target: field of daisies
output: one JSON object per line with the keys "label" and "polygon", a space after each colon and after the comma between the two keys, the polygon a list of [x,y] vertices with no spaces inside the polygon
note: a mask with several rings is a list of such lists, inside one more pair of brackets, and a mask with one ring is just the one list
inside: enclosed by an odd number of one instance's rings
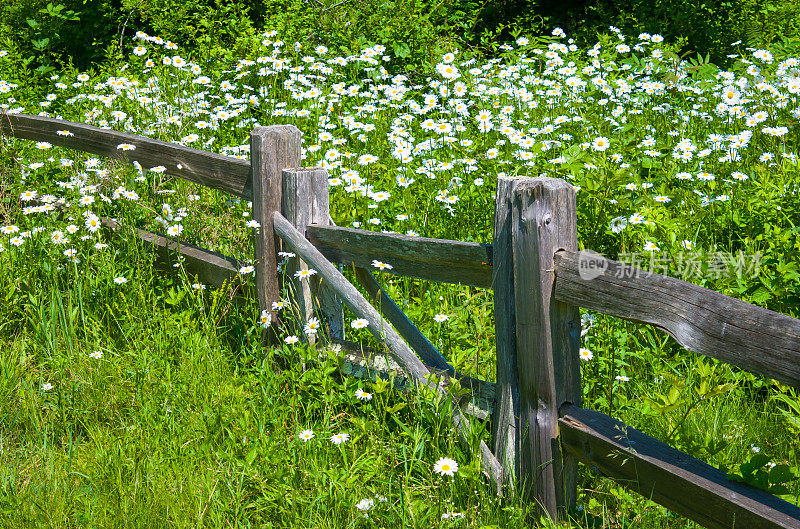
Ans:
{"label": "field of daisies", "polygon": [[[6,137],[0,147],[0,512],[4,527],[502,527],[531,522],[533,509],[514,497],[497,499],[474,454],[458,444],[443,403],[426,395],[401,391],[389,383],[338,376],[336,353],[308,340],[316,326],[294,316],[289,277],[280,347],[262,348],[257,299],[203,286],[180,267],[160,272],[131,229],[138,226],[252,262],[252,204],[166,175],[164,166],[146,167],[115,160]],[[0,109],[86,123],[248,159],[250,130],[259,125],[294,124],[302,131],[304,164],[328,169],[332,215],[338,226],[491,243],[496,180],[503,175],[558,177],[576,186],[580,246],[800,318],[800,59],[732,44],[730,71],[680,58],[660,35],[627,36],[612,28],[591,48],[580,48],[561,31],[504,45],[494,58],[476,58],[455,49],[430,68],[430,76],[402,72],[382,44],[345,56],[323,46],[283,42],[275,31],[265,32],[260,46],[233,62],[182,53],[181,45],[139,32],[128,44],[127,62],[97,72],[61,71],[43,85],[20,76],[14,50],[0,50]],[[582,315],[583,406],[606,413],[794,504],[800,497],[800,403],[794,389],[687,352],[662,332],[587,312]],[[492,291],[399,278],[377,269],[376,276],[416,324],[460,371],[489,381],[495,376]],[[577,509],[565,527],[694,527],[692,523],[581,468]],[[352,314],[348,339],[379,348]],[[113,234],[101,226],[102,217],[115,218],[123,228]],[[475,434],[488,440],[490,426],[473,420]],[[253,283],[252,266],[241,268],[242,282]]]}

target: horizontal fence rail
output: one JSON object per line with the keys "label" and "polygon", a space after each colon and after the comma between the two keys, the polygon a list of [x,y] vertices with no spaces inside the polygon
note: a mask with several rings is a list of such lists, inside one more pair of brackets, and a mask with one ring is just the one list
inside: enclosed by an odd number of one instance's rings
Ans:
{"label": "horizontal fence rail", "polygon": [[[275,212],[273,222],[275,232],[297,253],[300,258],[315,268],[353,313],[368,320],[367,329],[380,341],[385,342],[399,363],[406,371],[415,384],[427,387],[446,398],[450,396],[448,391],[431,378],[432,373],[413,352],[397,332],[385,322],[375,309],[311,242],[306,239],[280,212]],[[502,466],[484,441],[480,441],[479,446],[482,466],[487,475],[499,486],[502,481]],[[458,406],[452,406],[451,417],[460,441],[467,446],[471,444],[469,422]]]}
{"label": "horizontal fence rail", "polygon": [[491,245],[366,231],[349,228],[311,225],[306,228],[306,236],[330,261],[346,264],[353,264],[369,269],[374,259],[390,264],[393,268],[386,272],[434,281],[449,283],[460,283],[485,288],[492,288],[492,254]]}
{"label": "horizontal fence rail", "polygon": [[[167,270],[180,259],[185,270],[190,277],[196,277],[200,283],[216,288],[231,287],[240,284],[239,268],[245,263],[219,253],[197,246],[183,242],[179,242],[166,236],[137,228],[134,228],[136,234],[145,246],[155,253],[157,259],[156,264]],[[101,224],[114,231],[118,231],[123,228],[116,222],[110,219],[104,218]]]}
{"label": "horizontal fence rail", "polygon": [[[543,514],[558,518],[576,499],[575,464],[579,461],[672,510],[714,529],[800,528],[800,509],[766,492],[729,480],[727,475],[604,414],[580,408],[580,371],[577,353],[580,337],[579,307],[660,328],[686,348],[800,388],[800,321],[671,277],[651,273],[587,252],[578,252],[574,189],[565,181],[547,178],[499,178],[495,217],[494,245],[371,232],[329,225],[327,173],[319,168],[286,170],[300,164],[300,131],[292,126],[257,127],[251,135],[252,163],[153,139],[72,122],[0,111],[0,134],[39,141],[153,167],[164,166],[166,173],[253,201],[255,219],[264,227],[255,236],[256,289],[260,307],[267,311],[280,294],[275,257],[281,238],[300,257],[299,267],[314,266],[328,285],[303,285],[299,303],[305,319],[317,314],[328,320],[332,338],[338,337],[342,299],[356,314],[369,320],[369,330],[389,348],[409,381],[426,386],[447,398],[453,397],[441,376],[451,374],[473,393],[473,411],[483,419],[492,410],[492,450],[482,440],[479,444],[484,470],[497,485],[522,485]],[[407,318],[370,273],[374,259],[392,265],[388,273],[494,289],[497,336],[497,382],[493,384],[461,376]],[[136,228],[139,239],[155,251],[158,265],[167,268],[179,258],[188,274],[213,287],[229,286],[232,295],[242,287],[239,261],[209,250]],[[354,354],[341,361],[341,371],[370,377],[378,374],[371,359]],[[354,264],[357,279],[380,307],[387,321],[331,263]],[[457,397],[453,399],[452,420],[461,441],[471,443],[468,423]],[[114,231],[122,227],[105,218],[103,224]]]}
{"label": "horizontal fence rail", "polygon": [[[554,290],[555,299],[564,302],[632,321],[648,323],[665,330],[687,349],[781,381],[796,387],[800,386],[800,320],[769,310],[675,278],[647,272],[618,262],[580,252],[561,251],[556,254],[555,263],[556,280]],[[593,261],[596,270],[603,270],[599,275],[583,273],[587,278],[581,277],[581,259]]]}
{"label": "horizontal fence rail", "polygon": [[[145,171],[152,167],[161,166],[166,168],[165,173],[249,200],[252,196],[250,162],[226,156],[145,137],[53,118],[10,113],[0,110],[0,134],[35,141],[45,141],[54,145],[131,162],[138,161]],[[134,146],[133,150],[124,150],[118,147],[125,144]]]}
{"label": "horizontal fence rail", "polygon": [[800,524],[800,509],[768,493],[740,483],[730,481],[725,473],[683,453],[601,413],[566,405],[561,408],[559,423],[561,443],[568,453],[592,469],[612,478],[621,484],[660,504],[709,528],[726,529],[798,528]]}

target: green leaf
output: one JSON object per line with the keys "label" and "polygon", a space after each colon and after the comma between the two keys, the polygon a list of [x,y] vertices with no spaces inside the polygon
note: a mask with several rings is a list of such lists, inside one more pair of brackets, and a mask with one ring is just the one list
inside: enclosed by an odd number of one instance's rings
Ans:
{"label": "green leaf", "polygon": [[662,162],[657,159],[651,158],[643,158],[641,162],[643,168],[648,169],[653,169],[662,167]]}
{"label": "green leaf", "polygon": [[769,290],[768,291],[765,287],[761,287],[753,293],[751,299],[756,303],[762,303],[770,299],[772,295]]}
{"label": "green leaf", "polygon": [[678,387],[672,386],[669,390],[667,398],[667,404],[671,405],[675,404],[678,400],[680,396],[680,391]]}
{"label": "green leaf", "polygon": [[758,489],[765,490],[769,487],[769,473],[762,468],[757,471],[754,475],[748,476],[746,483]]}
{"label": "green leaf", "polygon": [[796,429],[796,430],[800,430],[800,417],[796,416],[785,410],[779,408],[779,410],[785,417],[792,427]]}
{"label": "green leaf", "polygon": [[781,484],[777,484],[769,487],[767,491],[775,495],[786,495],[790,493],[789,489],[785,485]]}
{"label": "green leaf", "polygon": [[772,468],[769,473],[769,479],[770,483],[775,484],[781,484],[789,482],[797,479],[797,476],[794,474],[789,466],[784,464],[780,464]]}
{"label": "green leaf", "polygon": [[749,475],[753,474],[757,470],[761,468],[767,464],[771,460],[768,456],[762,453],[757,453],[759,454],[754,455],[750,460],[740,466],[741,471],[743,476],[747,477]]}
{"label": "green leaf", "polygon": [[409,45],[404,42],[398,42],[393,45],[393,50],[396,56],[400,58],[406,58],[410,56],[411,52]]}
{"label": "green leaf", "polygon": [[401,410],[406,407],[407,404],[405,402],[401,402],[385,410],[389,413],[395,413]]}

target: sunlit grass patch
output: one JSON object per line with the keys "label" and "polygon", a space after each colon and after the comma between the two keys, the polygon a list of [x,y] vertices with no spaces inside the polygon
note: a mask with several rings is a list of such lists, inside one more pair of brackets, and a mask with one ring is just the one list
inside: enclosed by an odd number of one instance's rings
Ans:
{"label": "sunlit grass patch", "polygon": [[[5,137],[0,157],[0,483],[0,517],[17,526],[174,526],[473,527],[522,524],[534,510],[514,497],[500,502],[471,452],[458,445],[443,402],[387,383],[342,377],[336,359],[308,341],[321,323],[301,318],[289,294],[305,277],[286,277],[280,347],[261,347],[262,312],[253,296],[233,301],[226,291],[204,288],[179,265],[167,276],[152,271],[153,259],[130,229],[136,225],[240,259],[239,278],[253,284],[252,220],[251,203],[165,175],[164,166],[143,167]],[[0,64],[0,107],[61,117],[248,159],[250,131],[256,126],[292,122],[304,133],[304,166],[321,165],[329,171],[332,215],[339,226],[490,243],[493,235],[494,190],[498,176],[549,176],[567,179],[577,188],[579,244],[797,317],[800,287],[797,172],[798,60],[750,49],[729,73],[680,61],[657,34],[629,38],[612,31],[590,49],[580,49],[558,30],[550,38],[521,39],[486,62],[456,52],[443,56],[430,80],[393,72],[391,52],[379,44],[345,57],[326,49],[299,49],[265,34],[262,46],[226,65],[187,56],[158,38],[138,33],[126,69],[98,74],[61,71],[45,98],[30,101],[8,58]],[[797,465],[797,394],[781,385],[687,353],[660,331],[584,313],[582,352],[583,406],[608,413],[732,474],[759,452],[773,464]],[[491,291],[393,276],[390,262],[372,265],[381,284],[438,349],[462,372],[491,382],[494,378],[494,305]],[[676,527],[692,525],[588,472],[582,475],[577,526]],[[363,345],[381,348],[354,314],[346,313],[347,333]],[[113,234],[97,226],[100,217],[114,217],[123,228]],[[120,143],[118,152],[135,161],[133,144]],[[790,481],[786,499],[797,502],[797,484]],[[476,434],[488,438],[489,424],[476,424]]]}

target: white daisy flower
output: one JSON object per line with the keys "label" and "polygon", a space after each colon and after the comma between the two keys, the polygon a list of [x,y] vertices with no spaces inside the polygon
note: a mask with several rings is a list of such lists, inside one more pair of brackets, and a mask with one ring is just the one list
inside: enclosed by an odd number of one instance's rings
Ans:
{"label": "white daisy flower", "polygon": [[454,476],[459,468],[457,462],[450,458],[444,457],[436,461],[434,468],[434,472],[444,476]]}

